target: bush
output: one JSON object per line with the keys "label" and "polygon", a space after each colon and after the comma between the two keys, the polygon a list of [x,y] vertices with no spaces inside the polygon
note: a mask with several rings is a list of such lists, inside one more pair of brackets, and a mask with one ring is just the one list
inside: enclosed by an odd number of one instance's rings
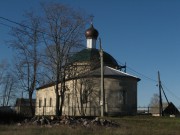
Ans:
{"label": "bush", "polygon": [[15,113],[17,112],[12,111],[4,112],[6,111],[0,111],[0,124],[11,124],[22,120],[25,119],[25,116],[24,116],[20,114]]}

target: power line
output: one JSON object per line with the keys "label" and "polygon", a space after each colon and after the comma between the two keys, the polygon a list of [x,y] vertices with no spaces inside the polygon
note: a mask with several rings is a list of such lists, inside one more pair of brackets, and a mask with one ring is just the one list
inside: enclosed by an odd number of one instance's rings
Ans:
{"label": "power line", "polygon": [[[21,23],[19,23],[15,21],[8,19],[4,17],[0,16],[0,19],[4,20],[17,25],[21,26],[25,28],[27,28],[33,31],[35,30],[35,29],[32,28],[28,26]],[[37,32],[38,32],[47,36],[51,37],[54,35],[50,34],[49,34],[44,31],[36,29],[36,31]],[[15,28],[24,32],[26,32],[26,31],[19,29],[19,28],[8,25],[6,25],[2,23],[2,25],[13,28]],[[52,39],[50,39],[50,41],[55,41]],[[62,38],[58,37],[59,40],[62,40],[60,39]],[[31,32],[31,34],[32,34],[32,33]]]}
{"label": "power line", "polygon": [[[156,82],[157,84],[157,80],[155,80],[137,71],[132,68],[131,68],[128,66],[126,66],[128,69],[143,77],[153,82]],[[17,22],[11,20],[0,16],[0,19],[2,19],[9,22],[13,23],[20,26],[25,27],[31,30],[32,30],[34,29],[30,27]],[[0,24],[1,24],[5,26],[13,28],[14,27],[1,23]],[[50,35],[41,31],[37,31],[43,34]],[[118,61],[120,63],[123,65],[122,63]]]}
{"label": "power line", "polygon": [[[9,22],[20,26],[28,29],[34,31],[35,29],[34,29],[28,26],[21,23],[19,23],[15,21],[5,18],[0,16],[0,19],[4,20]],[[1,24],[3,25],[11,28],[15,28],[21,31],[26,32],[26,31],[13,26],[7,25],[3,23],[0,23]],[[53,36],[49,34],[48,34],[43,31],[39,30],[36,29],[36,30],[36,31],[40,33],[48,36]],[[32,34],[32,33],[31,32],[31,34]],[[60,38],[59,37],[59,39],[60,39]]]}
{"label": "power line", "polygon": [[162,84],[165,89],[175,98],[180,101],[180,97],[179,97],[170,90],[163,84]]}
{"label": "power line", "polygon": [[11,20],[0,16],[0,19],[3,19],[4,20],[12,23],[20,26],[25,27],[31,30],[35,30],[34,29],[30,27],[17,22]]}
{"label": "power line", "polygon": [[127,68],[134,72],[147,79],[148,80],[153,81],[151,82],[156,82],[157,84],[157,80],[151,78],[133,69],[127,66]]}
{"label": "power line", "polygon": [[[157,84],[157,80],[151,78],[146,75],[143,74],[137,71],[130,67],[126,65],[127,68],[137,74],[143,77],[148,80],[153,81],[151,82],[156,82]],[[118,61],[119,63],[123,65],[122,63]]]}
{"label": "power line", "polygon": [[[3,19],[4,20],[15,24],[29,29],[32,30],[33,30],[33,29],[25,25],[18,23],[14,21],[12,21],[3,17],[0,17],[0,19]],[[21,29],[13,26],[11,25],[10,25],[0,22],[1,25],[8,27],[12,29],[15,28],[20,31],[24,32],[28,32],[26,31]],[[31,32],[28,33],[33,34]],[[40,32],[39,30],[36,31]],[[43,34],[44,34],[45,33],[43,33]],[[42,32],[41,32],[41,33],[42,33]]]}
{"label": "power line", "polygon": [[[157,83],[157,80],[151,78],[139,72],[128,66],[126,66],[128,69],[141,76],[148,80],[149,80],[153,82]],[[30,27],[20,23],[14,21],[0,16],[0,19],[4,20],[17,25],[27,28],[31,30],[35,30],[34,29]],[[178,97],[166,87],[165,87],[170,94],[171,92],[171,96],[172,94],[176,99],[180,100],[180,98]],[[14,28],[14,27],[1,22],[0,23],[0,24],[10,28]],[[39,30],[37,31],[41,33],[49,36],[50,35],[46,33]],[[120,63],[123,65],[122,63],[118,61]]]}
{"label": "power line", "polygon": [[[149,77],[131,68],[127,66],[126,66],[128,69],[143,77],[153,82],[157,83],[157,81],[156,80]],[[167,91],[175,98],[180,101],[180,97],[179,97],[170,90],[163,84],[162,84],[164,88],[166,88]],[[122,64],[122,63],[118,61],[118,62]]]}
{"label": "power line", "polygon": [[4,23],[0,22],[0,24],[10,28],[14,28],[13,27]]}

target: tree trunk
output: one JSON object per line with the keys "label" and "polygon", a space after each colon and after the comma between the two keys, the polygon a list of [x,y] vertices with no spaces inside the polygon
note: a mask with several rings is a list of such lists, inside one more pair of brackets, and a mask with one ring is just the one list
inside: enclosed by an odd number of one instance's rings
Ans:
{"label": "tree trunk", "polygon": [[34,116],[34,112],[35,112],[33,104],[32,97],[33,93],[31,92],[29,92],[29,103],[31,112],[31,116]]}
{"label": "tree trunk", "polygon": [[59,111],[61,116],[62,114],[62,109],[64,104],[64,100],[65,86],[65,77],[64,75],[63,80],[61,83],[61,91],[60,89],[61,99],[60,110]]}
{"label": "tree trunk", "polygon": [[12,90],[12,88],[14,84],[13,80],[11,78],[11,80],[8,93],[7,97],[6,106],[8,106],[11,94]]}
{"label": "tree trunk", "polygon": [[59,90],[59,75],[60,77],[59,70],[59,64],[57,64],[56,78],[55,92],[56,94],[56,108],[55,106],[56,112],[56,116],[59,116],[60,114],[59,108],[60,102],[59,104],[60,99]]}

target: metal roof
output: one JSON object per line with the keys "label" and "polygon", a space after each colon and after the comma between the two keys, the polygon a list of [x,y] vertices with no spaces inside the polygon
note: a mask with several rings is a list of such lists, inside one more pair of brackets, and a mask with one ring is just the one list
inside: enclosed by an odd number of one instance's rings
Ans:
{"label": "metal roof", "polygon": [[[122,71],[112,68],[108,66],[104,66],[104,76],[115,76],[119,77],[117,76],[122,77],[130,77],[138,80],[139,82],[140,80],[141,79],[133,75],[131,75]],[[100,76],[101,74],[101,68],[98,68],[98,69],[91,71],[89,74],[93,76],[93,75],[96,76]]]}
{"label": "metal roof", "polygon": [[[94,48],[86,48],[88,49],[83,49],[83,50],[77,53],[70,58],[70,63],[79,62],[84,62],[89,61],[97,65],[97,67],[100,67],[100,57],[99,50]],[[106,52],[103,51],[103,57],[104,65],[112,67],[119,67],[118,63],[117,62],[111,55]]]}
{"label": "metal roof", "polygon": [[[104,77],[128,77],[138,80],[136,81],[140,81],[140,78],[137,77],[124,72],[110,67],[108,66],[104,66]],[[101,68],[99,68],[94,70],[93,70],[86,73],[81,74],[73,78],[70,78],[66,80],[71,80],[75,78],[80,78],[94,76],[100,77],[101,75]],[[40,89],[49,87],[55,85],[55,82],[51,82],[51,83],[44,85],[36,89],[38,90]]]}

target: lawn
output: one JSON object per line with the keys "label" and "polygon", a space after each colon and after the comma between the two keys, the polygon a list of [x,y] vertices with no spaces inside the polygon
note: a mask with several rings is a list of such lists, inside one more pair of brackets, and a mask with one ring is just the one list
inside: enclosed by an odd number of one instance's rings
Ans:
{"label": "lawn", "polygon": [[17,126],[17,124],[7,125],[0,125],[0,135],[180,135],[180,118],[159,117],[143,116],[133,116],[131,117],[118,117],[120,118],[113,117],[107,118],[105,119],[110,119],[118,123],[119,123],[119,127],[113,127],[115,128],[109,127],[99,127],[101,126],[94,127],[90,127],[86,128],[81,126],[68,126],[64,125],[52,126],[53,127],[47,126],[39,126],[27,125]]}

